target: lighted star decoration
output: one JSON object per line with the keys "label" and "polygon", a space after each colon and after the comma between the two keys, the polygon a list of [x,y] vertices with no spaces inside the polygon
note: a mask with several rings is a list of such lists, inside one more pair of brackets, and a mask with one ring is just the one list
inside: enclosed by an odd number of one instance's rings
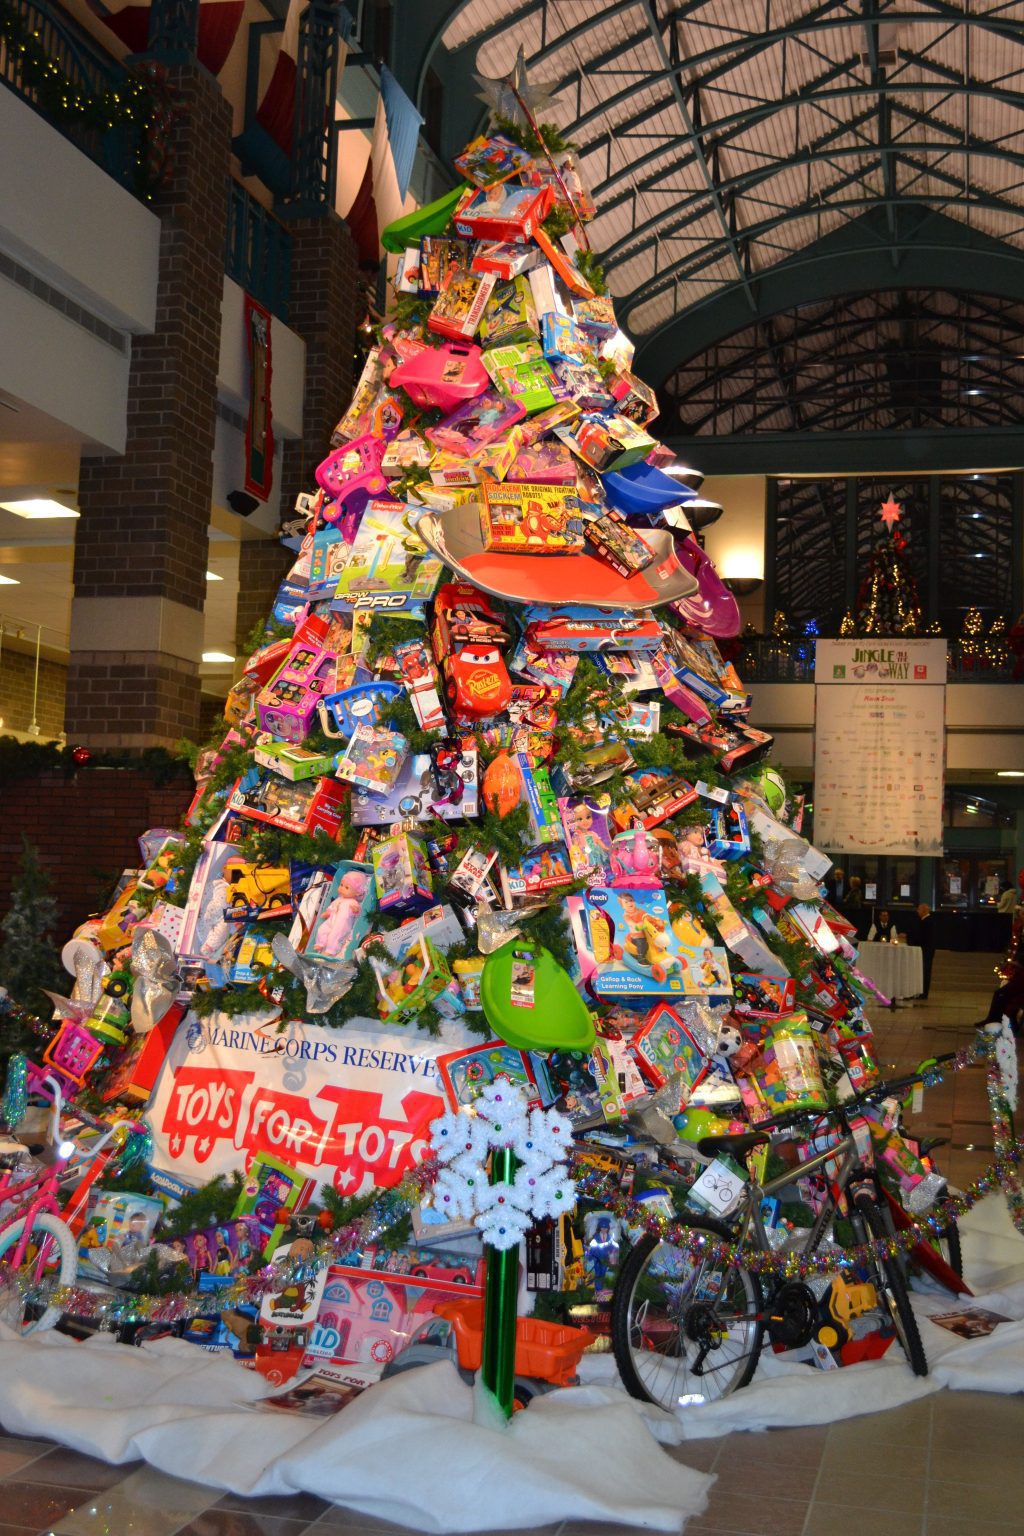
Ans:
{"label": "lighted star decoration", "polygon": [[488,105],[493,115],[505,117],[524,127],[532,127],[531,116],[535,117],[548,107],[557,88],[558,81],[530,82],[527,77],[524,49],[520,46],[512,71],[506,76],[495,79],[473,74],[481,89],[477,97]]}
{"label": "lighted star decoration", "polygon": [[881,504],[880,517],[890,531],[894,524],[900,520],[903,505],[895,501],[890,494],[887,500]]}

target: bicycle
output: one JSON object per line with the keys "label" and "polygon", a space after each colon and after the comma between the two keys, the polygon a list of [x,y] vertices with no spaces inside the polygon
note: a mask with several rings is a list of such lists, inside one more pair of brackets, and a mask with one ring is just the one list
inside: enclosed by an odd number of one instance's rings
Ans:
{"label": "bicycle", "polygon": [[[19,1177],[19,1168],[33,1150],[10,1136],[0,1135],[0,1211],[13,1205],[14,1209],[0,1218],[0,1269],[9,1279],[0,1278],[0,1320],[24,1336],[53,1327],[62,1315],[60,1307],[28,1301],[21,1290],[26,1281],[33,1286],[49,1281],[61,1286],[74,1285],[78,1264],[78,1246],[72,1228],[64,1218],[58,1196],[64,1172],[79,1149],[75,1142],[61,1139],[60,1122],[63,1098],[59,1081],[51,1076],[45,1080],[52,1094],[47,1142],[53,1162]],[[83,1160],[98,1168],[97,1157],[122,1127],[131,1127],[131,1121],[116,1122],[90,1146]],[[86,1173],[72,1204],[82,1206],[92,1180]]]}
{"label": "bicycle", "polygon": [[[714,1401],[747,1385],[755,1374],[766,1332],[773,1342],[793,1349],[811,1343],[818,1317],[818,1300],[810,1287],[800,1280],[769,1280],[766,1284],[742,1262],[744,1244],[762,1253],[773,1253],[762,1204],[806,1175],[827,1171],[825,1199],[797,1256],[812,1256],[825,1237],[844,1197],[856,1244],[893,1237],[895,1229],[871,1156],[869,1136],[852,1122],[857,1109],[925,1080],[919,1074],[875,1084],[828,1112],[800,1111],[777,1116],[748,1133],[707,1136],[696,1144],[701,1155],[711,1159],[724,1155],[744,1160],[780,1131],[802,1126],[809,1140],[827,1122],[840,1132],[828,1145],[773,1179],[763,1180],[754,1169],[726,1223],[706,1215],[684,1217],[689,1232],[704,1233],[711,1244],[730,1243],[737,1251],[726,1261],[647,1235],[635,1244],[618,1272],[611,1308],[613,1350],[624,1385],[633,1396],[670,1410]],[[915,1375],[927,1375],[927,1361],[907,1292],[905,1259],[886,1256],[867,1260],[864,1267]]]}

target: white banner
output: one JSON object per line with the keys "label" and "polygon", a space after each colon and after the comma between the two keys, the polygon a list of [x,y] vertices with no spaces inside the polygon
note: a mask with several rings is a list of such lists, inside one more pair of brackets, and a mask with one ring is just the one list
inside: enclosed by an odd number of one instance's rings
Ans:
{"label": "white banner", "polygon": [[940,856],[943,850],[942,819],[945,729],[946,643],[941,640],[818,640],[815,658],[815,739],[814,844],[827,851],[912,856]]}
{"label": "white banner", "polygon": [[460,1026],[444,1026],[442,1039],[423,1038],[413,1030],[388,1028],[360,1018],[337,1030],[294,1024],[281,1034],[261,1017],[217,1014],[201,1020],[190,1014],[182,1022],[161,1071],[147,1113],[155,1142],[154,1165],[191,1182],[205,1183],[216,1175],[246,1169],[254,1154],[268,1154],[348,1197],[395,1184],[425,1156],[431,1122],[447,1108],[437,1080],[436,1056],[468,1044],[471,1038]]}

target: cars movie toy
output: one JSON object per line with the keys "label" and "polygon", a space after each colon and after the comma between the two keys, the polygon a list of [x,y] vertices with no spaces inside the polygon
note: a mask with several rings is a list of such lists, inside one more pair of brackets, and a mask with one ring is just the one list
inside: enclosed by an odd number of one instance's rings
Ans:
{"label": "cars movie toy", "polygon": [[394,647],[391,656],[403,686],[410,700],[420,728],[426,731],[445,731],[446,725],[438,690],[440,683],[439,674],[425,642],[421,640],[411,640]]}
{"label": "cars movie toy", "polygon": [[471,345],[449,342],[436,347],[424,349],[398,365],[391,374],[390,383],[405,390],[416,404],[424,408],[438,408],[448,413],[485,391],[491,382],[483,366],[480,348]]}
{"label": "cars movie toy", "polygon": [[606,649],[624,651],[654,650],[662,641],[662,627],[651,613],[643,611],[630,612],[574,604],[560,607],[532,604],[525,608],[524,619],[528,636],[539,647],[547,649],[592,652]]}
{"label": "cars movie toy", "polygon": [[439,590],[435,604],[432,637],[434,652],[445,681],[445,695],[457,720],[479,721],[505,710],[511,698],[512,686],[501,652],[508,639],[507,633],[486,596],[467,583],[447,583]]}

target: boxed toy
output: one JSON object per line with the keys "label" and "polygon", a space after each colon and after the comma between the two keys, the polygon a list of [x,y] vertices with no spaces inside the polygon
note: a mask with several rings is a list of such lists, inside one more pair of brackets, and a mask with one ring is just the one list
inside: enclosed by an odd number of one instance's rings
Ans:
{"label": "boxed toy", "polygon": [[494,346],[483,354],[484,365],[496,388],[502,395],[519,403],[528,414],[551,407],[556,403],[556,392],[562,390],[549,364],[543,357],[539,341]]}
{"label": "boxed toy", "polygon": [[388,945],[394,956],[389,960],[371,954],[370,964],[376,978],[378,991],[378,1010],[383,1020],[394,1023],[406,1022],[430,1003],[446,1017],[455,1018],[465,1010],[445,956],[428,938],[400,929],[392,936],[399,942]]}
{"label": "boxed toy", "polygon": [[536,247],[518,245],[502,242],[476,244],[471,261],[473,270],[493,273],[504,281],[509,281],[520,275],[527,275],[531,269],[540,266],[544,259]]}
{"label": "boxed toy", "polygon": [[136,1193],[119,1194],[112,1191],[98,1190],[90,1196],[88,1216],[78,1241],[79,1274],[89,1278],[107,1279],[107,1268],[89,1261],[96,1248],[111,1248],[127,1242],[148,1243],[165,1208],[164,1200]]}
{"label": "boxed toy", "polygon": [[426,436],[436,447],[460,456],[473,455],[504,437],[526,414],[523,404],[506,397],[491,388],[463,404],[436,426],[427,429]]}
{"label": "boxed toy", "polygon": [[484,1088],[500,1078],[523,1089],[528,1094],[529,1108],[540,1107],[541,1100],[531,1056],[496,1038],[437,1057],[438,1075],[449,1109],[456,1111],[475,1102]]}
{"label": "boxed toy", "polygon": [[336,653],[325,645],[330,628],[328,620],[311,615],[297,630],[288,658],[269,684],[257,696],[257,713],[261,729],[280,739],[300,744],[308,734],[320,697],[336,688]]}
{"label": "boxed toy", "polygon": [[791,1014],[795,1007],[795,982],[792,978],[741,972],[733,977],[736,996],[734,1010],[740,1017],[777,1019]]}
{"label": "boxed toy", "polygon": [[499,184],[479,191],[455,214],[455,227],[458,234],[478,240],[487,239],[524,245],[530,241],[551,207],[553,198],[550,188],[515,187]]}
{"label": "boxed toy", "polygon": [[433,595],[441,578],[442,562],[427,552],[422,542],[406,523],[406,507],[390,498],[368,503],[332,600],[332,608],[343,611],[382,611],[389,614],[414,613]]}
{"label": "boxed toy", "polygon": [[305,1358],[311,1365],[337,1367],[347,1364],[380,1370],[406,1348],[416,1331],[433,1316],[437,1303],[482,1295],[482,1286],[476,1283],[476,1262],[467,1261],[460,1272],[437,1279],[431,1255],[427,1255],[418,1273],[397,1274],[345,1265],[332,1266],[328,1271],[315,1326],[311,1334]]}
{"label": "boxed toy", "polygon": [[530,603],[522,610],[528,635],[536,645],[550,649],[591,652],[609,649],[620,651],[650,651],[660,644],[662,634],[661,625],[650,611],[625,612],[609,608],[575,604],[560,607]]}
{"label": "boxed toy", "polygon": [[607,795],[561,797],[557,800],[574,876],[585,879],[604,875],[609,872],[611,837],[609,822],[610,800]]}
{"label": "boxed toy", "polygon": [[517,276],[506,282],[498,282],[492,289],[480,326],[481,343],[488,348],[529,341],[538,335],[538,321],[529,282],[525,276]]}
{"label": "boxed toy", "polygon": [[573,875],[568,852],[564,842],[548,842],[541,843],[523,856],[519,864],[501,868],[501,883],[503,900],[507,911],[548,898],[552,891],[573,884]]}
{"label": "boxed toy", "polygon": [[418,278],[417,291],[423,298],[441,293],[449,277],[458,270],[466,268],[468,260],[468,245],[463,241],[434,236],[423,236],[420,242],[418,257]]}
{"label": "boxed toy", "polygon": [[645,427],[658,416],[659,410],[654,390],[642,380],[627,369],[616,375],[608,387],[617,404],[618,413]]}
{"label": "boxed toy", "polygon": [[616,804],[613,814],[614,825],[618,831],[626,831],[637,823],[649,829],[660,825],[697,800],[697,790],[684,777],[665,765],[642,768],[633,768],[625,776],[628,797]]}
{"label": "boxed toy", "polygon": [[478,955],[470,958],[456,959],[453,964],[453,971],[460,987],[467,1011],[482,1011],[481,983],[485,957]]}
{"label": "boxed toy", "polygon": [[655,553],[639,533],[633,529],[622,515],[611,508],[605,508],[599,517],[586,517],[584,521],[584,534],[587,544],[620,575],[627,577],[647,567],[655,558]]}
{"label": "boxed toy", "polygon": [[381,910],[421,907],[432,900],[433,886],[429,863],[423,843],[420,839],[407,833],[400,833],[385,839],[374,846],[371,855],[377,898]]}
{"label": "boxed toy", "polygon": [[710,754],[723,771],[729,773],[742,766],[749,767],[767,757],[775,740],[770,734],[736,721],[710,719],[705,722],[670,722],[666,728],[670,733],[681,736],[695,756]]}
{"label": "boxed toy", "polygon": [[535,444],[526,444],[519,448],[504,477],[514,483],[531,482],[575,487],[577,480],[576,464],[569,450],[561,443],[548,439]]}
{"label": "boxed toy", "polygon": [[680,1107],[684,1107],[695,1089],[709,1072],[710,1059],[679,1013],[667,1004],[657,1004],[629,1038],[629,1050],[643,1075],[655,1090],[662,1089],[671,1078],[679,1077],[681,1090]]}
{"label": "boxed toy", "polygon": [[744,1106],[753,1125],[779,1114],[799,1110],[822,1112],[828,1108],[828,1100],[821,1078],[813,1030],[805,1014],[796,1013],[772,1024],[764,1049],[745,1071],[736,1075]]}
{"label": "boxed toy", "polygon": [[689,977],[680,946],[673,931],[663,889],[618,891],[608,887],[592,887],[567,899],[571,928],[584,982],[600,1001],[631,1000],[686,994]]}
{"label": "boxed toy", "polygon": [[442,288],[428,319],[428,325],[432,331],[456,339],[472,339],[479,326],[489,299],[498,280],[493,274],[476,272],[460,266],[450,272],[444,280]]}
{"label": "boxed toy", "polygon": [[732,800],[726,805],[716,805],[711,808],[705,834],[708,850],[713,858],[729,860],[742,857],[750,853],[751,848],[749,832],[745,811],[738,801]]}
{"label": "boxed toy", "polygon": [[252,922],[243,929],[239,945],[229,969],[229,979],[233,984],[248,985],[258,981],[273,968],[275,964],[270,936],[266,929]]}
{"label": "boxed toy", "polygon": [[353,791],[351,803],[351,823],[357,826],[385,826],[400,821],[426,822],[438,817],[446,821],[475,818],[478,813],[478,753],[474,747],[457,752],[458,760],[455,770],[460,782],[459,792],[453,797],[450,792],[443,797],[433,771],[430,755],[426,753],[411,754],[406,760],[396,780],[387,793],[373,795],[358,789]]}
{"label": "boxed toy", "polygon": [[612,415],[585,415],[577,425],[555,429],[558,435],[576,455],[599,472],[624,468],[647,455],[655,445],[654,440],[641,428],[624,416]]}
{"label": "boxed toy", "polygon": [[233,1212],[232,1221],[244,1217],[255,1217],[257,1235],[252,1236],[266,1260],[270,1258],[285,1235],[287,1224],[278,1221],[278,1211],[297,1212],[308,1204],[317,1182],[308,1178],[286,1163],[269,1153],[257,1152],[250,1163],[241,1192]]}
{"label": "boxed toy", "polygon": [[229,798],[229,808],[241,816],[279,826],[287,830],[306,834],[320,831],[335,839],[343,820],[347,787],[333,779],[314,779],[291,783],[271,770],[249,769],[237,782]]}
{"label": "boxed toy", "polygon": [[578,553],[584,548],[576,497],[559,487],[543,484],[498,484],[483,485],[483,500],[480,511],[482,535],[486,549],[507,553],[553,554]]}
{"label": "boxed toy", "polygon": [[293,782],[308,778],[319,777],[333,773],[336,761],[336,754],[332,752],[320,752],[290,743],[277,741],[268,733],[257,738],[253,751],[254,760],[261,766],[273,769],[283,777]]}
{"label": "boxed toy", "polygon": [[303,949],[304,954],[314,959],[347,960],[354,955],[370,927],[370,917],[375,908],[373,872],[370,866],[346,860],[339,864],[323,896]]}
{"label": "boxed toy", "polygon": [[361,724],[356,727],[337,766],[337,777],[369,792],[384,795],[388,794],[395,784],[408,757],[408,742],[403,735],[386,727]]}
{"label": "boxed toy", "polygon": [[459,862],[452,874],[450,882],[453,887],[464,892],[476,904],[484,903],[489,906],[496,906],[500,898],[493,873],[497,861],[497,853],[491,850],[487,852],[472,846]]}
{"label": "boxed toy", "polygon": [[528,807],[530,830],[536,842],[560,842],[563,834],[559,806],[546,769],[542,767],[533,767],[529,757],[523,752],[515,754],[514,762],[519,771],[522,783],[521,799]]}
{"label": "boxed toy", "polygon": [[455,167],[464,178],[480,188],[493,186],[524,170],[532,164],[532,158],[529,152],[501,134],[497,133],[492,135],[479,137],[471,142],[454,161]]}

